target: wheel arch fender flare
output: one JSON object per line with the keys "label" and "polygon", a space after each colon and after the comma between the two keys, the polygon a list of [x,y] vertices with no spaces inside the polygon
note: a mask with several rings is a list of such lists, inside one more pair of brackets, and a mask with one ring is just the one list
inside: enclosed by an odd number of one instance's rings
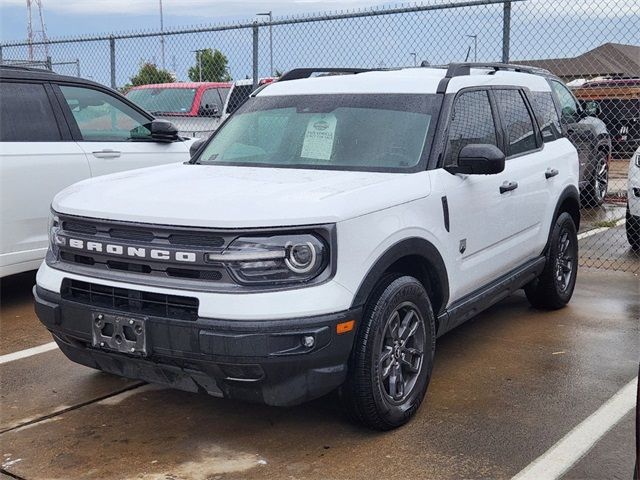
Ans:
{"label": "wheel arch fender flare", "polygon": [[[561,212],[565,211],[571,215],[573,219],[577,230],[580,228],[580,195],[578,189],[573,185],[568,185],[562,192],[558,198],[547,237],[549,238],[553,229],[556,220]],[[547,251],[548,247],[548,240],[545,248],[545,252]]]}
{"label": "wheel arch fender flare", "polygon": [[359,286],[352,303],[352,307],[359,307],[365,304],[378,281],[390,267],[403,258],[416,256],[420,257],[428,266],[430,277],[437,282],[436,289],[439,300],[439,311],[433,311],[436,316],[445,309],[449,298],[449,281],[445,263],[439,251],[432,243],[425,239],[417,237],[410,237],[402,240],[389,247],[376,261],[370,268]]}

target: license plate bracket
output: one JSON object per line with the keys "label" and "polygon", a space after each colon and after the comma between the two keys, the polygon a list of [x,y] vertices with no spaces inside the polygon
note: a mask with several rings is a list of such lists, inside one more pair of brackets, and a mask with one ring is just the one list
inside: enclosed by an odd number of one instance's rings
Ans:
{"label": "license plate bracket", "polygon": [[123,315],[116,315],[94,312],[92,315],[92,342],[94,347],[134,355],[139,355],[146,356],[147,352],[146,337],[146,318],[142,317],[134,317]]}

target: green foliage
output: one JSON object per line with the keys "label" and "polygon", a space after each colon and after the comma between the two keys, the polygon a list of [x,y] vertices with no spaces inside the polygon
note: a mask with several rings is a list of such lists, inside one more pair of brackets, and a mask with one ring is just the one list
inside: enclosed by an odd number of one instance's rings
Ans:
{"label": "green foliage", "polygon": [[135,86],[160,83],[170,83],[175,81],[174,76],[169,71],[158,68],[155,64],[149,62],[142,64],[137,74],[131,78],[131,86]]}
{"label": "green foliage", "polygon": [[[220,50],[204,49],[196,52],[196,62],[194,66],[189,68],[188,75],[191,81],[226,82],[232,80],[228,70],[228,59]],[[201,67],[202,72],[199,71]]]}

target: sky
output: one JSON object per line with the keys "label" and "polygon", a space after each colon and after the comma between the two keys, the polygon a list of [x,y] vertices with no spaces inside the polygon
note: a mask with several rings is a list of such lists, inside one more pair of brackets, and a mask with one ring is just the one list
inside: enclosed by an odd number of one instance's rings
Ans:
{"label": "sky", "polygon": [[[444,63],[472,59],[473,39],[468,35],[477,35],[478,61],[500,61],[502,52],[502,5],[486,6],[278,26],[273,27],[274,68],[281,71],[300,66],[391,67],[413,65],[413,52],[418,62]],[[519,60],[576,56],[609,41],[640,45],[640,0],[526,0],[513,2],[511,38],[511,59]],[[159,0],[42,0],[48,38],[61,38],[134,31],[157,31],[159,27]],[[298,15],[396,5],[377,0],[162,0],[165,30],[194,25],[246,23],[254,20],[256,13],[272,10],[276,18]],[[250,28],[185,35],[165,35],[165,68],[173,72],[178,80],[186,80],[188,68],[194,64],[194,49],[219,48],[228,58],[229,70],[234,79],[244,78],[252,72],[252,33]],[[47,52],[53,59],[55,72],[71,75],[80,75],[106,84],[110,84],[110,66],[108,41],[52,45]],[[162,63],[160,37],[116,41],[116,87],[126,84],[143,62]],[[0,0],[0,42],[25,40],[26,35],[26,0]],[[270,75],[268,28],[261,28],[259,36],[259,76]],[[6,47],[2,49],[3,59],[25,59],[28,55],[26,47]],[[442,3],[461,0],[423,0],[425,4]],[[36,51],[36,56],[45,56],[44,51]]]}
{"label": "sky", "polygon": [[[159,0],[42,0],[47,31],[49,38],[134,29],[158,29],[160,24],[159,9]],[[165,28],[179,26],[236,21],[242,19],[254,19],[253,14],[271,10],[275,16],[311,13],[329,10],[340,10],[375,6],[385,3],[379,0],[162,0],[164,22]],[[0,41],[17,40],[26,38],[26,0],[0,0],[0,13],[1,21]]]}

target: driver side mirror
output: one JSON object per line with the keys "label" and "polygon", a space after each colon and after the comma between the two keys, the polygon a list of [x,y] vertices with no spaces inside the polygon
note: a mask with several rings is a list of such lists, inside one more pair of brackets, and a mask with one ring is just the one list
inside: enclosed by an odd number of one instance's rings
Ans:
{"label": "driver side mirror", "polygon": [[175,125],[167,120],[159,119],[154,119],[150,124],[150,130],[152,139],[158,142],[163,142],[167,143],[172,142],[178,140],[178,131]]}
{"label": "driver side mirror", "polygon": [[584,102],[582,106],[584,111],[587,116],[597,116],[600,112],[600,107],[598,103],[599,102],[591,101],[587,101],[589,102]]}
{"label": "driver side mirror", "polygon": [[499,148],[494,145],[486,144],[468,144],[463,147],[459,153],[456,165],[445,167],[446,170],[453,174],[486,175],[496,174],[502,172],[505,167],[505,155]]}
{"label": "driver side mirror", "polygon": [[194,158],[195,155],[203,144],[205,143],[206,139],[207,138],[200,138],[192,143],[189,150],[190,158]]}
{"label": "driver side mirror", "polygon": [[198,110],[198,116],[207,117],[213,117],[220,116],[220,112],[218,106],[215,104],[204,104],[206,105],[201,105]]}

